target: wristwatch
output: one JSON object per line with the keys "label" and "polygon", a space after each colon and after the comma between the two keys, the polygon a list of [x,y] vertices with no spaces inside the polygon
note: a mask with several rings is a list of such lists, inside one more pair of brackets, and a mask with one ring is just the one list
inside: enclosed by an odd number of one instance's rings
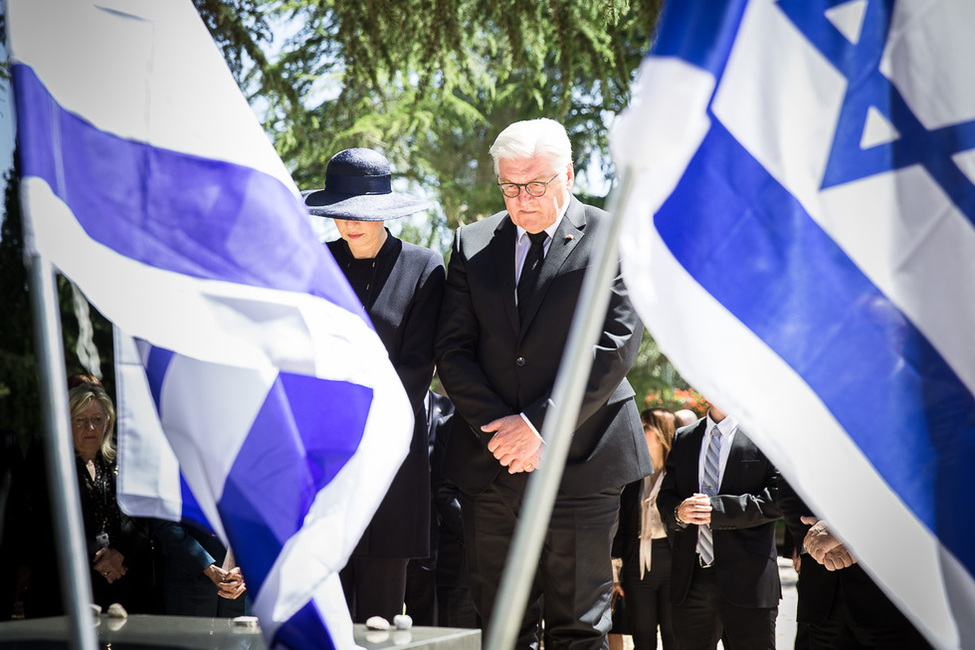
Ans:
{"label": "wristwatch", "polygon": [[679,506],[674,508],[674,516],[676,521],[681,527],[685,527],[689,525],[681,519],[678,513],[679,507]]}

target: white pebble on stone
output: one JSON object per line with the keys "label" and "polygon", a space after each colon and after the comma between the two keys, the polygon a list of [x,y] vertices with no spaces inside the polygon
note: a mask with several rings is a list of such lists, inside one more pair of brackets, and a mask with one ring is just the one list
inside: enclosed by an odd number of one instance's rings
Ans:
{"label": "white pebble on stone", "polygon": [[374,616],[369,618],[366,622],[366,628],[374,630],[388,630],[390,626],[389,622],[385,618],[378,616]]}
{"label": "white pebble on stone", "polygon": [[121,604],[117,603],[114,603],[108,607],[107,614],[108,616],[114,618],[127,618],[127,612]]}
{"label": "white pebble on stone", "polygon": [[393,621],[396,628],[400,630],[407,630],[411,629],[413,623],[412,619],[409,615],[403,614],[395,616]]}

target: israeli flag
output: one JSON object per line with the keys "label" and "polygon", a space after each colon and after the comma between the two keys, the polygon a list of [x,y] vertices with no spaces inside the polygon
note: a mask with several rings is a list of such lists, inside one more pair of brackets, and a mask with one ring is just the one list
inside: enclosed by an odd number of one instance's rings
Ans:
{"label": "israeli flag", "polygon": [[[134,340],[120,336],[122,429],[145,433],[143,438],[122,437],[120,482],[139,511],[175,519],[187,517],[208,521],[233,551],[241,567],[269,646],[300,648],[353,648],[352,626],[337,577],[406,454],[412,431],[411,407],[384,348],[339,269],[316,239],[296,187],[256,120],[190,2],[146,0],[8,0],[7,17],[23,175],[21,187],[30,244],[76,283],[101,312]],[[164,431],[171,455],[153,455],[159,431]]]}
{"label": "israeli flag", "polygon": [[826,518],[866,568],[933,644],[941,648],[975,648],[975,501],[971,497],[975,458],[975,77],[970,68],[975,56],[975,4],[969,0],[729,0],[669,3],[652,51],[643,63],[630,106],[612,128],[611,145],[617,168],[631,170],[637,189],[628,200],[620,245],[626,282],[647,327],[683,376],[707,397],[738,418],[817,512]]}

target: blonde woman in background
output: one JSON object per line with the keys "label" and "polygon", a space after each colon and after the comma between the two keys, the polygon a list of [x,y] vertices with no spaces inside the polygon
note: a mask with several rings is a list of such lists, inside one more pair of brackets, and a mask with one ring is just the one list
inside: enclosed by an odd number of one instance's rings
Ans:
{"label": "blonde woman in background", "polygon": [[652,408],[641,412],[641,419],[654,470],[650,475],[625,487],[621,499],[620,523],[614,547],[614,557],[622,559],[619,581],[614,586],[614,597],[625,597],[625,608],[629,633],[633,635],[634,650],[653,650],[657,648],[658,626],[664,650],[676,648],[673,634],[669,593],[671,552],[666,529],[656,505],[656,498],[665,473],[665,463],[671,447],[677,422],[674,414],[664,409]]}
{"label": "blonde woman in background", "polygon": [[[151,566],[151,546],[145,523],[123,514],[116,503],[116,480],[118,471],[113,433],[115,410],[111,399],[101,386],[80,380],[69,392],[70,420],[87,553],[91,564],[92,600],[106,610],[112,603],[120,603],[131,613],[157,613]],[[42,462],[43,453],[33,449],[28,458],[31,527],[30,560],[30,586],[25,597],[25,613],[27,617],[60,615],[63,610],[52,526],[46,477]]]}

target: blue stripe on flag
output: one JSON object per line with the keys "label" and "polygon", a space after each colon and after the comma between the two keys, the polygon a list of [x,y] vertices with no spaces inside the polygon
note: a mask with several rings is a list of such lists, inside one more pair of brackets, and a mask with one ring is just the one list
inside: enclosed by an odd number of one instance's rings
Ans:
{"label": "blue stripe on flag", "polygon": [[145,371],[150,390],[157,413],[161,413],[161,398],[162,388],[168,367],[174,356],[173,352],[156,346],[152,346],[145,364]]}
{"label": "blue stripe on flag", "polygon": [[222,497],[218,506],[235,553],[241,564],[247,567],[247,581],[258,591],[285,542],[300,528],[318,492],[331,481],[354,454],[362,437],[373,396],[372,389],[360,385],[281,372],[274,383],[243,444],[227,477]]}
{"label": "blue stripe on flag", "polygon": [[[362,308],[335,264],[322,264],[324,256],[299,202],[278,179],[248,167],[176,152],[120,138],[61,108],[29,66],[14,64],[16,97],[23,177],[36,176],[46,181],[57,196],[69,204],[78,222],[93,239],[134,260],[162,269],[190,276],[321,296],[355,314]],[[184,219],[187,213],[205,218]]]}
{"label": "blue stripe on flag", "polygon": [[213,528],[192,492],[181,471],[179,477],[181,500],[181,523],[187,523],[195,525],[212,534],[216,534]]}
{"label": "blue stripe on flag", "polygon": [[698,11],[688,11],[687,7],[678,2],[667,3],[658,25],[667,26],[666,30],[660,29],[653,46],[653,54],[658,57],[675,56],[713,74],[717,79],[721,76],[727,61],[728,55],[737,35],[737,28],[748,0],[734,0],[721,3],[721,7],[714,5]]}
{"label": "blue stripe on flag", "polygon": [[[818,395],[878,471],[914,513],[971,572],[975,575],[975,517],[967,494],[971,471],[975,464],[975,399],[942,357],[906,316],[878,289],[808,215],[800,204],[716,121],[675,190],[653,220],[670,250],[691,275],[795,370]],[[783,414],[784,426],[802,413]]]}
{"label": "blue stripe on flag", "polygon": [[310,601],[290,619],[279,627],[274,636],[271,647],[283,646],[291,650],[300,650],[305,648],[323,650],[334,650],[335,646],[324,622],[314,602]]}

